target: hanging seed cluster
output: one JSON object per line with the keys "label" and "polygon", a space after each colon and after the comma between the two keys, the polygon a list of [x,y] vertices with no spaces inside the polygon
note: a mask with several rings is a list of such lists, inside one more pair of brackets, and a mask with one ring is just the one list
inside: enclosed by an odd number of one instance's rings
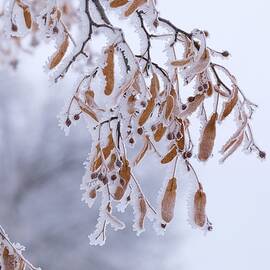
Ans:
{"label": "hanging seed cluster", "polygon": [[[219,61],[230,56],[227,51],[218,52],[207,46],[207,32],[196,29],[189,33],[179,28],[170,21],[160,17],[154,0],[114,0],[110,1],[92,0],[81,1],[80,9],[75,9],[69,1],[61,1],[62,5],[57,5],[57,1],[33,1],[29,7],[23,0],[17,1],[8,10],[10,34],[14,36],[23,27],[28,30],[28,35],[38,36],[55,43],[55,51],[47,63],[48,71],[56,84],[61,79],[75,66],[79,72],[80,80],[68,105],[62,114],[61,125],[66,131],[83,117],[86,121],[92,136],[92,149],[86,164],[86,171],[81,187],[83,191],[83,200],[91,207],[98,196],[102,198],[96,230],[90,236],[90,244],[103,245],[106,239],[106,229],[108,225],[117,230],[123,229],[126,225],[116,217],[115,210],[124,211],[129,204],[134,210],[134,230],[139,234],[144,231],[145,222],[147,218],[152,222],[159,233],[164,231],[177,213],[175,207],[182,181],[181,174],[189,173],[193,175],[189,181],[193,183],[191,194],[191,222],[195,227],[211,231],[212,226],[206,214],[206,196],[199,178],[191,162],[196,159],[205,163],[213,156],[219,131],[225,121],[231,121],[236,124],[231,136],[220,150],[222,163],[242,146],[247,152],[255,152],[261,158],[265,158],[265,154],[255,143],[251,125],[252,114],[257,106],[249,100],[239,86],[235,77]],[[136,177],[136,169],[149,161],[148,156],[155,157],[151,166],[155,172],[155,167],[170,171],[166,179],[159,179],[155,177],[155,181],[163,184],[156,207],[152,206],[141,187],[141,180]],[[140,53],[133,51],[122,29],[114,26],[108,15],[115,12],[120,16],[124,24],[126,19],[132,21],[143,43]],[[92,59],[91,44],[99,34],[105,35],[108,41],[96,61]],[[167,63],[161,63],[153,51],[153,41],[158,41],[165,45]],[[72,26],[78,24],[81,30],[80,38],[74,38]],[[200,137],[198,141],[194,141],[193,122],[199,127]],[[18,24],[18,10],[16,6],[21,10],[24,26]],[[197,117],[200,123],[195,123]],[[180,172],[179,165],[183,168]]]}

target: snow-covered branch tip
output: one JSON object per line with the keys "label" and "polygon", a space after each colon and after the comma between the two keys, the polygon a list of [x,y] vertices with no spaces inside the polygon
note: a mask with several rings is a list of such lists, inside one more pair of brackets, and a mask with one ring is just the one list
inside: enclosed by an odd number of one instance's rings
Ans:
{"label": "snow-covered branch tip", "polygon": [[[190,186],[187,193],[189,218],[193,226],[207,231],[213,229],[206,213],[206,195],[191,161],[207,162],[213,155],[219,130],[225,129],[223,123],[234,118],[231,136],[220,150],[222,163],[241,147],[248,152],[256,153],[258,157],[264,159],[266,155],[255,142],[251,123],[253,114],[257,106],[247,98],[236,79],[220,61],[230,56],[229,51],[218,51],[209,47],[207,43],[208,32],[195,29],[189,33],[181,29],[166,18],[160,17],[155,0],[81,0],[78,8],[72,1],[58,0],[39,1],[13,0],[8,2],[3,17],[4,31],[0,32],[1,42],[0,59],[3,65],[17,66],[18,60],[18,48],[30,52],[43,40],[55,43],[55,53],[49,57],[45,67],[53,82],[57,83],[71,71],[78,75],[78,81],[70,100],[60,116],[60,125],[67,134],[75,122],[85,119],[92,138],[92,149],[85,165],[86,171],[81,187],[83,191],[83,200],[91,207],[99,194],[102,199],[96,231],[90,237],[90,244],[105,244],[107,226],[110,225],[116,230],[124,229],[125,225],[113,214],[114,210],[124,211],[129,204],[134,208],[134,230],[139,234],[144,231],[144,225],[147,218],[153,222],[158,233],[162,233],[173,218],[180,177],[187,175]],[[159,193],[157,207],[152,205],[141,187],[137,171],[145,162],[147,156],[153,157],[153,172],[160,167],[169,172]],[[129,40],[124,30],[112,24],[112,17],[118,17],[121,26],[128,22],[137,36]],[[107,42],[103,44],[94,44],[100,36],[106,37]],[[141,48],[137,51],[132,46],[137,41]],[[160,47],[157,54],[154,44],[158,43]],[[196,131],[189,129],[194,124],[198,127]],[[195,141],[197,131],[199,140]],[[166,61],[161,60],[161,53]],[[27,44],[30,38],[32,44]]]}
{"label": "snow-covered branch tip", "polygon": [[25,247],[24,247],[18,243],[12,243],[2,227],[0,225],[0,269],[3,270],[27,270],[25,269],[34,270],[40,270],[42,269],[38,267],[34,267],[23,255],[23,251],[25,251]]}

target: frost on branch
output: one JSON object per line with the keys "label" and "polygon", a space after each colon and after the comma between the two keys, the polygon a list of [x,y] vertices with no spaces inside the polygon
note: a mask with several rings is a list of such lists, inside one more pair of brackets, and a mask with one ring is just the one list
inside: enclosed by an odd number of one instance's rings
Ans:
{"label": "frost on branch", "polygon": [[7,235],[1,226],[0,227],[0,269],[3,270],[24,270],[28,269],[33,270],[41,270],[41,268],[37,268],[32,265],[22,254],[23,251],[25,251],[25,247],[22,246],[18,243],[12,243]]}
{"label": "frost on branch", "polygon": [[[46,69],[55,84],[72,70],[78,77],[78,82],[68,103],[60,117],[60,126],[67,131],[78,121],[84,119],[91,134],[92,144],[91,151],[85,165],[85,173],[81,187],[83,194],[82,200],[91,207],[100,196],[101,202],[96,230],[89,236],[92,245],[104,245],[106,238],[106,229],[109,225],[117,231],[125,228],[124,223],[119,220],[117,212],[124,212],[129,205],[134,209],[134,228],[138,235],[144,231],[147,220],[153,223],[157,233],[163,233],[177,213],[175,206],[185,176],[189,184],[187,190],[188,212],[189,220],[192,226],[208,231],[212,229],[212,225],[207,216],[206,209],[206,196],[201,182],[191,163],[194,156],[199,161],[206,162],[215,154],[216,139],[225,121],[230,121],[234,115],[236,124],[231,136],[220,150],[222,163],[241,147],[247,151],[257,153],[260,158],[265,158],[265,154],[255,143],[251,125],[252,116],[257,106],[248,99],[229,70],[217,62],[230,56],[227,51],[220,52],[212,49],[207,45],[207,33],[198,29],[188,33],[174,25],[170,20],[160,17],[154,0],[81,0],[78,7],[71,1],[31,1],[15,0],[8,3],[4,17],[5,23],[6,38],[10,44],[15,44],[14,37],[20,42],[30,37],[38,43],[44,40],[55,45],[55,53],[49,57]],[[154,179],[164,183],[158,195],[158,205],[154,208],[141,187],[142,179],[138,179],[137,170],[151,154],[153,158],[152,167],[160,167],[168,172],[165,179]],[[111,24],[111,16],[117,16],[122,24],[130,23],[130,27],[135,28],[137,37],[130,43],[124,30]],[[190,128],[194,124],[201,127],[197,129],[199,140],[194,140],[194,130]],[[154,51],[154,43],[159,43],[163,50],[159,49],[159,56]],[[136,51],[131,44],[138,40],[140,49]],[[96,41],[101,36],[105,41],[97,46]],[[167,58],[165,62],[160,61],[162,57]]]}

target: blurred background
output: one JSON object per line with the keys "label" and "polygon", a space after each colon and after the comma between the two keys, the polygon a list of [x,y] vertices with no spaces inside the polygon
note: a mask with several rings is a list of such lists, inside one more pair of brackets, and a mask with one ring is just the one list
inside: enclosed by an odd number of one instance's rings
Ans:
{"label": "blurred background", "polygon": [[[208,196],[207,212],[214,225],[214,231],[205,236],[201,231],[193,230],[186,221],[185,202],[179,197],[175,218],[164,237],[158,237],[150,227],[138,238],[132,230],[132,209],[128,210],[124,217],[127,227],[124,231],[116,232],[109,230],[106,245],[102,247],[90,247],[87,236],[94,230],[97,214],[97,206],[90,210],[81,200],[81,192],[79,188],[84,171],[83,163],[90,149],[91,137],[82,122],[72,129],[70,135],[66,138],[58,126],[56,117],[64,104],[65,99],[74,87],[74,82],[70,77],[56,85],[50,85],[42,67],[48,55],[47,46],[43,46],[31,55],[23,55],[15,73],[7,70],[0,70],[0,223],[6,230],[12,240],[19,242],[27,247],[25,254],[34,264],[39,265],[44,269],[91,269],[95,270],[104,269],[116,270],[129,269],[182,269],[187,270],[270,269],[269,255],[270,229],[269,207],[270,203],[269,161],[260,162],[254,155],[245,155],[240,151],[220,167],[217,154],[207,165],[194,163]],[[221,50],[225,49],[230,51],[232,58],[225,64],[237,77],[242,88],[250,99],[261,106],[254,116],[253,127],[257,142],[265,151],[270,152],[269,133],[270,118],[269,66],[270,59],[267,46],[270,42],[269,19],[270,1],[236,1],[230,0],[218,2],[212,0],[198,1],[186,1],[169,0],[157,2],[162,17],[168,18],[181,28],[190,31],[194,28],[206,29],[210,32],[209,46]],[[151,188],[154,177],[148,171],[143,175],[149,189]],[[220,142],[225,141],[234,129],[220,132]]]}

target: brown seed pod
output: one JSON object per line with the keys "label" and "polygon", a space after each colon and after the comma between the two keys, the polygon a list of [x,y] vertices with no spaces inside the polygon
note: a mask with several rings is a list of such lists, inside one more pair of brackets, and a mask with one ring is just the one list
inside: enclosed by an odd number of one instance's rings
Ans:
{"label": "brown seed pod", "polygon": [[134,166],[138,165],[145,155],[149,147],[148,141],[145,141],[145,143],[142,149],[137,156],[134,162]]}
{"label": "brown seed pod", "polygon": [[140,126],[143,126],[150,116],[154,108],[155,104],[155,99],[153,98],[151,98],[148,102],[146,107],[142,114],[141,115],[139,119],[139,122],[138,122]]}
{"label": "brown seed pod", "polygon": [[161,203],[161,215],[163,220],[167,223],[168,223],[173,219],[176,197],[177,182],[176,178],[173,178],[169,180]]}
{"label": "brown seed pod", "polygon": [[127,185],[131,177],[131,171],[128,160],[126,159],[124,159],[121,167],[119,173],[120,177],[121,177],[125,180],[126,184]]}
{"label": "brown seed pod", "polygon": [[216,122],[218,115],[217,113],[213,113],[210,119],[206,125],[203,131],[200,144],[199,147],[199,154],[198,156],[199,160],[204,161],[208,160],[208,159],[212,153],[214,145],[216,134]]}
{"label": "brown seed pod", "polygon": [[117,200],[121,200],[123,196],[125,191],[122,186],[119,185],[119,187],[118,185],[114,193],[114,199]]}
{"label": "brown seed pod", "polygon": [[3,265],[5,270],[15,270],[15,265],[16,267],[15,261],[15,257],[14,255],[10,255],[9,252],[8,248],[6,246],[3,251],[2,257],[3,259]]}
{"label": "brown seed pod", "polygon": [[53,56],[49,64],[49,69],[52,69],[56,67],[62,60],[64,56],[65,55],[69,45],[69,39],[67,33],[64,38],[64,40],[60,46],[58,50]]}
{"label": "brown seed pod", "polygon": [[165,119],[167,119],[167,121],[170,117],[174,109],[174,100],[173,96],[169,95],[168,96],[166,100],[166,106],[165,115]]}
{"label": "brown seed pod", "polygon": [[106,83],[105,87],[105,91],[104,91],[106,95],[111,95],[114,87],[114,49],[115,45],[113,43],[106,51],[107,56],[105,66],[103,69],[103,75],[104,73]]}
{"label": "brown seed pod", "polygon": [[158,142],[161,140],[165,133],[167,128],[162,124],[164,123],[159,123],[156,130],[154,134],[154,139],[157,143]]}
{"label": "brown seed pod", "polygon": [[180,115],[181,118],[186,117],[190,115],[197,110],[197,109],[203,101],[205,98],[206,97],[202,94],[199,94],[195,96],[193,101],[187,104],[189,105],[185,108],[185,109]]}
{"label": "brown seed pod", "polygon": [[184,151],[185,145],[185,130],[183,122],[181,125],[179,135],[180,133],[180,138],[177,138],[176,143],[179,151]]}
{"label": "brown seed pod", "polygon": [[92,199],[96,198],[96,189],[92,189],[89,193],[89,197]]}
{"label": "brown seed pod", "polygon": [[23,7],[23,13],[26,27],[29,29],[31,29],[32,23],[32,18],[30,10],[28,6],[24,6],[26,7]]}
{"label": "brown seed pod", "polygon": [[127,18],[129,16],[134,12],[141,6],[148,1],[146,0],[133,0],[133,2],[129,5],[127,10],[126,10],[124,14]]}
{"label": "brown seed pod", "polygon": [[223,111],[224,112],[222,112],[220,117],[221,121],[225,119],[229,114],[230,116],[230,114],[236,105],[238,101],[238,88],[235,86],[233,89],[233,91],[232,96],[230,100],[224,104]]}
{"label": "brown seed pod", "polygon": [[151,80],[150,91],[150,92],[152,96],[152,98],[156,98],[160,90],[160,86],[158,76],[154,73],[153,72],[153,76]]}
{"label": "brown seed pod", "polygon": [[145,200],[143,197],[140,197],[139,200],[139,207],[140,211],[139,224],[138,224],[140,229],[143,229],[144,225],[145,215],[146,217],[147,208]]}
{"label": "brown seed pod", "polygon": [[165,156],[161,161],[162,164],[166,164],[172,161],[177,155],[177,147],[174,145],[172,148]]}
{"label": "brown seed pod", "polygon": [[110,3],[110,7],[113,8],[117,8],[123,6],[128,3],[128,0],[114,0]]}
{"label": "brown seed pod", "polygon": [[205,209],[206,203],[206,195],[201,188],[195,193],[194,200],[194,221],[197,226],[202,227],[205,225],[206,219]]}

